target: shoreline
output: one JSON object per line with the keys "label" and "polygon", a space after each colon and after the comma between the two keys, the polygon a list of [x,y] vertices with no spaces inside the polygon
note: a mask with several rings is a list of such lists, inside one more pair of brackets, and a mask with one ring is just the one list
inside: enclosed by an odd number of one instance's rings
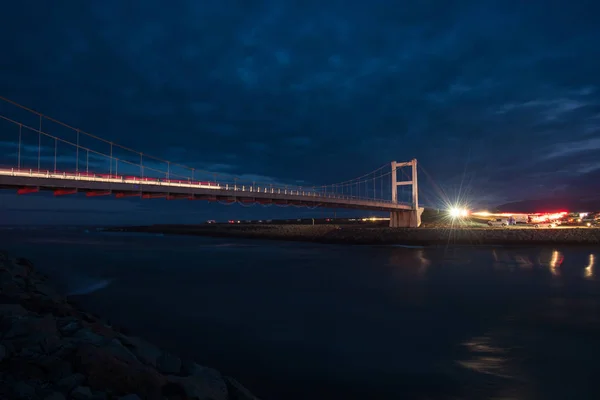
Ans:
{"label": "shoreline", "polygon": [[126,330],[111,325],[97,316],[80,309],[74,302],[59,294],[45,276],[37,272],[31,262],[24,258],[15,258],[0,250],[0,398],[62,400],[71,398],[81,400],[157,400],[170,399],[259,400],[236,380],[215,370],[162,350],[141,338],[126,334]]}
{"label": "shoreline", "polygon": [[371,227],[335,225],[151,225],[147,226],[114,227],[102,229],[103,232],[129,232],[214,237],[293,241],[309,242],[327,244],[358,245],[399,245],[422,246],[457,245],[502,245],[506,246],[553,245],[586,246],[600,244],[600,229],[583,228],[549,229],[524,228],[518,229],[486,228],[446,228],[442,227],[402,228]]}

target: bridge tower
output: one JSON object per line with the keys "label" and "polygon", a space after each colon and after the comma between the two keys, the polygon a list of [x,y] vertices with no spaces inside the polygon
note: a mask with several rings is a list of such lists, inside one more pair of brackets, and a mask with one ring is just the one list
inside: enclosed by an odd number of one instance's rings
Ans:
{"label": "bridge tower", "polygon": [[[412,185],[412,210],[400,210],[390,212],[390,227],[408,227],[415,228],[421,226],[421,215],[424,209],[425,208],[419,207],[418,197],[417,159],[406,162],[401,162],[391,161],[391,177],[392,199],[392,203],[397,203],[397,191],[399,186]],[[397,168],[411,166],[412,173],[411,180],[403,181],[397,181]]]}

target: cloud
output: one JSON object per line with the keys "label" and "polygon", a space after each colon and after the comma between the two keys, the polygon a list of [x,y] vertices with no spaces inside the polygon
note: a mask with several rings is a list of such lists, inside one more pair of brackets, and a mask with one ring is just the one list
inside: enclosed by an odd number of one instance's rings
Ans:
{"label": "cloud", "polygon": [[513,111],[520,111],[531,112],[531,110],[536,111],[543,116],[546,121],[553,121],[568,113],[584,107],[589,104],[584,102],[567,98],[561,98],[559,99],[533,100],[518,104],[511,103],[503,105],[497,112],[499,114],[504,114]]}
{"label": "cloud", "polygon": [[591,151],[596,153],[596,156],[600,150],[600,138],[589,139],[580,141],[564,142],[557,144],[554,148],[543,157],[547,159],[558,158],[574,155],[578,153],[587,152]]}
{"label": "cloud", "polygon": [[[600,55],[594,43],[600,29],[593,16],[599,7],[574,3],[556,10],[540,0],[514,4],[484,0],[453,3],[418,3],[400,6],[392,0],[344,3],[257,1],[242,4],[233,0],[202,2],[183,0],[166,9],[156,0],[134,2],[135,14],[116,0],[78,6],[54,5],[52,20],[46,18],[49,9],[16,2],[5,10],[6,20],[0,26],[0,34],[14,38],[3,50],[0,86],[2,94],[82,129],[147,154],[199,169],[212,169],[228,179],[232,176],[317,185],[351,179],[392,160],[402,161],[416,157],[435,182],[423,177],[422,191],[436,185],[452,187],[465,181],[480,198],[539,197],[550,187],[570,184],[577,172],[591,168],[600,109]],[[147,158],[148,166],[165,173],[167,164]],[[15,131],[0,130],[0,140],[15,142]],[[135,154],[122,154],[118,157],[136,163]],[[134,173],[135,167],[119,166],[123,173]],[[106,155],[106,144],[89,142],[89,146],[99,146]],[[28,149],[35,155],[35,143],[27,142]],[[188,173],[174,166],[173,175]],[[65,165],[69,155],[60,153]],[[26,29],[31,23],[40,29]]]}

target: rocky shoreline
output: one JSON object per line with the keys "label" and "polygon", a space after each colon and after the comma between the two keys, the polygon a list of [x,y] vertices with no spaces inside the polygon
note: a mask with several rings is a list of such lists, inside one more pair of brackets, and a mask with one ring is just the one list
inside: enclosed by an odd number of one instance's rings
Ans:
{"label": "rocky shoreline", "polygon": [[397,228],[330,225],[163,225],[146,226],[110,228],[104,230],[111,232],[137,232],[171,234],[194,235],[212,237],[244,238],[314,242],[328,244],[381,245],[417,245],[421,246],[454,244],[460,245],[600,245],[600,229],[589,228],[557,229],[545,229],[523,228],[519,229],[487,228],[451,228],[446,227],[426,228]]}
{"label": "rocky shoreline", "polygon": [[27,259],[10,257],[6,252],[0,252],[0,399],[87,400],[134,400],[138,399],[159,400],[182,400],[186,399],[209,400],[258,400],[252,394],[234,379],[223,375],[216,371],[164,351],[138,337],[126,335],[123,330],[112,326],[99,318],[79,309],[56,292],[46,277],[37,272]]}

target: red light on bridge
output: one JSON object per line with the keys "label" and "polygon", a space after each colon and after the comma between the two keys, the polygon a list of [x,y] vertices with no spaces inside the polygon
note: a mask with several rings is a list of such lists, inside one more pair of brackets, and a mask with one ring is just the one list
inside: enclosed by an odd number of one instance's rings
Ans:
{"label": "red light on bridge", "polygon": [[17,190],[17,194],[20,195],[28,194],[33,193],[39,192],[39,188],[27,187],[23,188],[21,188]]}
{"label": "red light on bridge", "polygon": [[142,194],[138,193],[116,193],[115,198],[123,198],[134,197],[138,197]]}
{"label": "red light on bridge", "polygon": [[109,191],[91,191],[86,193],[86,196],[89,197],[106,196],[111,195],[111,192]]}
{"label": "red light on bridge", "polygon": [[77,193],[77,189],[56,189],[58,190],[54,190],[54,196],[59,196],[75,194]]}

